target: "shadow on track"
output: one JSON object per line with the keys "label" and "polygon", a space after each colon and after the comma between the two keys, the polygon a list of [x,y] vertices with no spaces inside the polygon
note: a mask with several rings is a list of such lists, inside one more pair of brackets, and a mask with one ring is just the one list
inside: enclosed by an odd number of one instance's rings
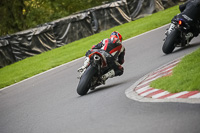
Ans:
{"label": "shadow on track", "polygon": [[134,81],[136,79],[126,79],[120,82],[116,83],[115,83],[108,85],[104,85],[103,87],[103,85],[96,88],[94,89],[96,90],[89,91],[87,95],[90,94],[94,93],[108,89],[111,89],[117,86],[125,84],[125,83]]}
{"label": "shadow on track", "polygon": [[108,89],[110,89],[116,86],[123,84],[124,83],[114,83],[116,84],[106,85],[98,87],[93,90],[88,92],[88,94],[97,93],[95,92],[102,91]]}
{"label": "shadow on track", "polygon": [[[89,90],[87,94],[83,96],[85,96],[88,95],[101,91],[108,89],[110,89],[114,87],[122,84],[126,82],[120,82],[118,83],[117,83],[109,85],[102,85],[98,87],[93,90]],[[81,97],[82,97],[82,96],[78,96]]]}
{"label": "shadow on track", "polygon": [[198,47],[200,44],[199,42],[197,42],[195,43],[189,44],[188,46],[177,48],[170,54],[173,54],[174,52],[174,54],[183,50],[195,47]]}

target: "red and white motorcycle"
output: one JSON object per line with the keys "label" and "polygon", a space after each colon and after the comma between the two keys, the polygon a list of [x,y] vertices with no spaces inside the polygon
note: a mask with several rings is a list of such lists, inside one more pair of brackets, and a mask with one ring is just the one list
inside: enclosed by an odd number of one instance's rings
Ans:
{"label": "red and white motorcycle", "polygon": [[107,62],[107,58],[110,57],[112,58],[112,55],[102,50],[103,51],[94,51],[88,56],[90,60],[89,64],[87,68],[80,72],[80,80],[77,89],[77,93],[82,96],[82,95],[86,95],[89,90],[94,90],[95,88],[103,83],[102,78],[101,80],[102,75],[109,71],[111,69],[108,66]]}

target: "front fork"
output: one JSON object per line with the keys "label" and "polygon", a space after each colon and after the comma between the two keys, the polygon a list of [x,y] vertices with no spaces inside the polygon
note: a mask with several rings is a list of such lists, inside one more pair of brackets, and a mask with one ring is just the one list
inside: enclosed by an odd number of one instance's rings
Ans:
{"label": "front fork", "polygon": [[173,23],[171,23],[168,29],[165,33],[165,35],[169,35],[170,34],[173,29],[174,31],[174,29],[176,25]]}
{"label": "front fork", "polygon": [[[182,47],[188,45],[189,45],[189,43],[191,39],[193,36],[194,35],[190,32],[189,31],[186,35],[183,31],[180,31],[180,41],[179,42],[181,43],[178,43],[177,42],[176,47]],[[166,37],[173,31],[176,27],[176,25],[177,24],[171,23],[169,27],[165,33]],[[165,41],[166,38],[163,40]],[[177,27],[177,28],[181,28],[179,27]]]}

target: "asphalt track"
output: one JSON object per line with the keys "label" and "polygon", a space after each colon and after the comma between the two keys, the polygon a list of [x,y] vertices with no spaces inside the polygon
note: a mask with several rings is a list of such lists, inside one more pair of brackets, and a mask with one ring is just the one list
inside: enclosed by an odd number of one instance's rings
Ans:
{"label": "asphalt track", "polygon": [[125,62],[124,66],[125,70],[124,74],[120,77],[116,77],[108,80],[105,86],[101,86],[87,95],[81,97],[76,93],[76,89],[78,82],[76,70],[82,65],[84,59],[79,59],[29,79],[22,82],[6,88],[0,91],[0,133],[200,133],[200,128],[199,124],[200,120],[200,104],[178,103],[165,102],[159,103],[140,102],[132,100],[126,97],[125,90],[143,76],[161,66],[173,60],[192,52],[200,46],[200,41],[199,37],[194,39],[189,47],[175,50],[172,54],[164,55],[161,50],[163,40],[166,26],[160,28],[125,41],[123,42],[126,49]]}

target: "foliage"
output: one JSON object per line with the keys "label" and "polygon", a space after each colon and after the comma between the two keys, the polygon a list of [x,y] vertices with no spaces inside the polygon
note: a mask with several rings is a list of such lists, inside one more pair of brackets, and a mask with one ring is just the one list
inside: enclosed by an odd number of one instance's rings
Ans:
{"label": "foliage", "polygon": [[112,1],[110,0],[58,0],[60,1],[54,0],[0,0],[0,36],[3,36],[7,34],[11,34],[16,32],[35,27],[36,26],[44,23],[53,21],[53,20],[67,16],[78,11],[90,8],[101,4],[102,2],[107,1]]}

